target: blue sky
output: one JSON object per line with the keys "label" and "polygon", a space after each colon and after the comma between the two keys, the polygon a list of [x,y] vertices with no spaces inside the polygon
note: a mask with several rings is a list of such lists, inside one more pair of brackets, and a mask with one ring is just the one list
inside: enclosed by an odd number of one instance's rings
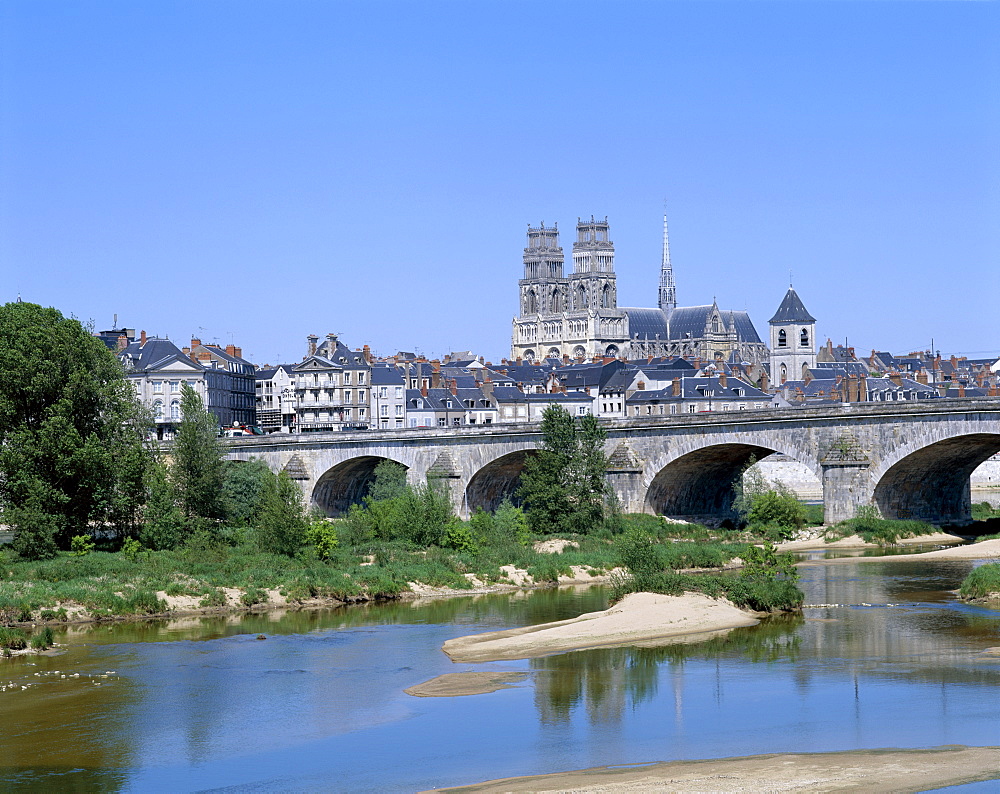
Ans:
{"label": "blue sky", "polygon": [[935,344],[945,353],[1000,353],[997,313],[1000,256],[1000,4],[984,2],[308,2],[48,2],[6,0],[0,14],[0,300],[22,297],[110,328],[112,321],[184,342],[192,336],[238,344],[257,363],[301,359],[307,333],[338,332],[350,347],[368,343],[378,353],[472,349],[495,361],[508,353],[526,225],[559,221],[568,260],[577,216],[608,215],[615,244],[620,305],[656,305],[663,200],[667,200],[679,302],[749,310],[762,337],[791,277],[824,338],[901,353]]}

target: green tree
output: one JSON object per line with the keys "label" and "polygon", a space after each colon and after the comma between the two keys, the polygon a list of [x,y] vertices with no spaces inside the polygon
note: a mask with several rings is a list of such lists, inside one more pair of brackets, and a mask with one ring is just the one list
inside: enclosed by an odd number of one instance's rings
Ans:
{"label": "green tree", "polygon": [[257,516],[267,483],[274,475],[263,459],[252,458],[247,461],[228,461],[225,466],[225,476],[222,493],[225,512],[228,519],[245,526],[252,524]]}
{"label": "green tree", "polygon": [[525,505],[524,511],[531,530],[540,534],[567,532],[589,532],[603,523],[609,494],[605,476],[607,460],[603,450],[605,434],[594,416],[584,416],[578,425],[568,411],[558,405],[550,405],[543,413],[541,428],[543,438],[541,448],[525,462],[518,493]]}
{"label": "green tree", "polygon": [[57,546],[67,548],[72,536],[89,533],[94,523],[124,535],[135,530],[144,493],[141,486],[150,455],[143,442],[149,424],[114,354],[75,319],[65,318],[57,309],[19,302],[0,306],[0,508],[16,535],[15,547],[25,556],[38,558],[53,555]]}
{"label": "green tree", "polygon": [[148,468],[145,481],[146,502],[142,525],[138,533],[140,542],[146,547],[155,550],[173,549],[182,541],[185,529],[185,519],[179,504],[178,496],[167,465],[161,457],[156,457]]}
{"label": "green tree", "polygon": [[222,519],[225,515],[225,504],[223,496],[223,487],[225,479],[225,465],[222,447],[218,439],[216,418],[206,410],[200,396],[189,384],[182,384],[181,401],[182,418],[174,440],[171,472],[182,511],[187,519]]}
{"label": "green tree", "polygon": [[285,471],[276,476],[272,474],[266,481],[256,525],[256,534],[259,547],[263,550],[271,553],[293,556],[303,544],[308,526],[304,513],[301,490]]}

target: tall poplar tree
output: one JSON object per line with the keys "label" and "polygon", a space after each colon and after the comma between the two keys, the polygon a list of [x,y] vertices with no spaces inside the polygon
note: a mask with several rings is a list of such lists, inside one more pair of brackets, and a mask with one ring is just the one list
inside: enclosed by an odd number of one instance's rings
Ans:
{"label": "tall poplar tree", "polygon": [[220,519],[225,517],[223,486],[225,478],[225,466],[222,447],[218,439],[217,420],[205,407],[200,396],[189,384],[185,382],[182,386],[181,401],[182,420],[178,426],[173,445],[171,474],[184,515],[188,519]]}

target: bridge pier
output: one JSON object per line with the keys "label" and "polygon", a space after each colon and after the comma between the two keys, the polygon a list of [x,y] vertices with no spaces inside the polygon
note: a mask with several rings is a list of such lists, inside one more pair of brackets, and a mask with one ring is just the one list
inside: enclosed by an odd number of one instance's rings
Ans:
{"label": "bridge pier", "polygon": [[821,460],[824,509],[824,523],[831,524],[850,519],[855,517],[859,506],[870,504],[872,500],[872,490],[870,482],[870,460],[851,431],[845,431],[834,441]]}

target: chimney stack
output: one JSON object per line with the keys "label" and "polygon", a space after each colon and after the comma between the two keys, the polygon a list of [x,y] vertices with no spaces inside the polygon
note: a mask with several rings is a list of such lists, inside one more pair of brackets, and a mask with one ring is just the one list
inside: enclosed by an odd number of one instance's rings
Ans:
{"label": "chimney stack", "polygon": [[762,371],[760,379],[760,389],[766,393],[770,388],[769,377],[767,371]]}
{"label": "chimney stack", "polygon": [[147,340],[147,335],[145,330],[140,331],[140,347],[144,346]]}
{"label": "chimney stack", "polygon": [[226,345],[225,350],[226,353],[231,356],[237,356],[237,348],[231,343]]}
{"label": "chimney stack", "polygon": [[958,397],[963,399],[966,395],[966,390],[964,381],[958,381]]}
{"label": "chimney stack", "polygon": [[127,348],[128,344],[128,338],[123,334],[118,336],[117,341],[117,349],[119,352],[123,351]]}
{"label": "chimney stack", "polygon": [[[307,355],[312,356],[316,354],[318,338],[319,337],[315,335],[311,334],[307,336]],[[194,340],[192,340],[192,345],[194,345]]]}
{"label": "chimney stack", "polygon": [[902,388],[902,379],[900,373],[894,372],[888,375],[889,380],[898,388]]}
{"label": "chimney stack", "polygon": [[363,355],[366,362],[371,366],[372,360],[372,356],[369,344],[365,344],[363,347]]}
{"label": "chimney stack", "polygon": [[681,381],[679,377],[675,377],[672,381],[672,396],[677,397],[681,397]]}
{"label": "chimney stack", "polygon": [[727,388],[727,376],[725,372],[721,372],[719,376],[719,384],[721,388]]}

